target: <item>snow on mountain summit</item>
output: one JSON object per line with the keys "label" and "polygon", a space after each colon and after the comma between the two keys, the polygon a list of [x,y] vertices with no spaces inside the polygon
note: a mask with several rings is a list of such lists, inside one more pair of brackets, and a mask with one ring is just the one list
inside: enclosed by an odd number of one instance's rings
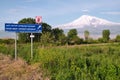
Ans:
{"label": "snow on mountain summit", "polygon": [[92,16],[86,15],[84,15],[79,18],[69,23],[57,26],[60,28],[65,29],[79,28],[82,28],[86,26],[96,27],[100,26],[109,25],[118,24],[113,22],[112,22],[99,18]]}
{"label": "snow on mountain summit", "polygon": [[92,16],[84,15],[82,16],[76,20],[72,22],[75,23],[79,23],[80,25],[80,23],[88,25],[95,24],[99,24],[110,23],[108,21],[98,18]]}

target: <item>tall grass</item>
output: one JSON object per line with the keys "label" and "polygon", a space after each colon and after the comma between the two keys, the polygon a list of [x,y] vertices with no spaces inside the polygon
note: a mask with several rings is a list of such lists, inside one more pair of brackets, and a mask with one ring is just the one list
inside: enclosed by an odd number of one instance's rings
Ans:
{"label": "tall grass", "polygon": [[[32,61],[30,58],[30,44],[21,45],[18,45],[18,55],[27,61],[33,63],[38,62],[42,64],[40,65],[44,71],[45,75],[50,76],[50,79],[53,80],[120,80],[120,44],[114,44],[100,45],[76,46],[72,46],[54,47],[45,47],[43,48],[38,45],[34,44],[35,48],[34,49],[34,57]],[[2,44],[0,44],[0,52],[13,55],[14,51],[14,45],[10,46]]]}
{"label": "tall grass", "polygon": [[42,63],[42,67],[46,69],[49,75],[51,75],[51,80],[119,80],[120,78],[120,63],[119,65],[120,59],[120,45],[107,45],[103,46],[86,46],[78,47],[80,46],[74,47],[53,47],[49,49],[50,48],[45,48],[39,49],[39,53],[37,54],[36,54],[38,61]]}

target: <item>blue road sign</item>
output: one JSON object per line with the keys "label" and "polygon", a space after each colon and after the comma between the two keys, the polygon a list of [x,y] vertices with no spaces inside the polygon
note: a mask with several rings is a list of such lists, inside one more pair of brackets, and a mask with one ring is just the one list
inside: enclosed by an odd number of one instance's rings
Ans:
{"label": "blue road sign", "polygon": [[9,23],[5,23],[5,31],[13,32],[22,33],[38,33],[42,32],[42,26],[38,24],[17,24]]}

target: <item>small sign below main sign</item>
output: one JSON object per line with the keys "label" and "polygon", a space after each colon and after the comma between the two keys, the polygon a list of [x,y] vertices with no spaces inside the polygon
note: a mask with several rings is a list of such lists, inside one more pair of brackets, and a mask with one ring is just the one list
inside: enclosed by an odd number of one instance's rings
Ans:
{"label": "small sign below main sign", "polygon": [[35,36],[34,35],[30,35],[30,38],[34,38]]}
{"label": "small sign below main sign", "polygon": [[27,33],[41,33],[42,31],[42,26],[39,24],[17,24],[9,23],[5,23],[5,31],[14,32]]}

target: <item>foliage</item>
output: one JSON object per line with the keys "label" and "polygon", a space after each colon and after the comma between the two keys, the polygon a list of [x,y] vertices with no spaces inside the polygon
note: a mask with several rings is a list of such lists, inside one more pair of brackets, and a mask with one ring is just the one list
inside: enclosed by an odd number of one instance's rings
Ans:
{"label": "foliage", "polygon": [[78,34],[76,29],[71,29],[68,33],[68,38],[72,38],[73,37],[78,35],[76,34]]}
{"label": "foliage", "polygon": [[52,40],[54,40],[53,35],[49,32],[45,32],[47,33],[42,33],[41,40],[42,41],[40,41],[43,46],[47,46],[49,44],[53,44],[54,41]]}
{"label": "foliage", "polygon": [[[41,67],[44,71],[44,75],[49,76],[50,76],[51,80],[119,80],[120,78],[120,63],[119,65],[120,59],[120,44],[116,44],[98,45],[78,46],[73,46],[53,47],[49,47],[39,48],[39,46],[37,43],[33,45],[35,46],[33,53],[34,55],[33,60],[31,60],[30,55],[30,44],[24,44],[18,45],[18,56],[22,57],[24,59],[29,63],[34,63],[39,62]],[[8,55],[12,55],[14,58],[14,45],[12,45],[0,44],[0,52]]]}
{"label": "foliage", "polygon": [[99,43],[100,42],[103,42],[103,38],[98,38]]}
{"label": "foliage", "polygon": [[64,34],[62,29],[57,28],[53,28],[55,29],[52,29],[52,34],[54,35],[55,39],[55,41],[59,40],[60,35]]}
{"label": "foliage", "polygon": [[22,24],[24,23],[25,24],[35,24],[35,19],[31,18],[24,18],[22,19],[17,23]]}
{"label": "foliage", "polygon": [[[118,43],[117,45],[93,46],[73,47],[62,47],[56,48],[54,47],[50,49],[45,48],[39,49],[39,54],[37,54],[36,56],[38,60],[36,61],[40,61],[42,63],[42,67],[45,68],[48,75],[51,75],[51,80],[119,80],[120,78],[120,63],[119,65],[120,58],[119,60],[120,52],[120,46]],[[39,55],[39,58],[38,56]]]}
{"label": "foliage", "polygon": [[117,35],[115,40],[118,42],[120,42],[120,35]]}
{"label": "foliage", "polygon": [[23,43],[30,42],[30,33],[20,33],[19,32],[18,37],[19,42]]}
{"label": "foliage", "polygon": [[68,36],[68,44],[80,44],[82,40],[83,39],[81,39],[76,35],[78,34],[76,29],[71,29],[68,33],[67,38]]}
{"label": "foliage", "polygon": [[57,28],[53,28],[55,29],[52,29],[52,33],[54,37],[54,42],[58,45],[64,45],[65,44],[67,40],[65,35],[62,29]]}
{"label": "foliage", "polygon": [[57,45],[65,45],[67,42],[67,36],[66,38],[65,34],[61,34],[60,33],[59,38],[57,42]]}
{"label": "foliage", "polygon": [[73,38],[71,38],[69,44],[81,44],[83,41],[83,39],[81,39],[77,36],[73,36]]}
{"label": "foliage", "polygon": [[42,23],[42,33],[51,32],[52,30],[51,26],[50,25],[46,23]]}
{"label": "foliage", "polygon": [[4,44],[2,43],[7,44],[13,44],[15,42],[14,39],[0,39],[0,44]]}
{"label": "foliage", "polygon": [[13,58],[14,54],[14,45],[10,45],[2,43],[1,45],[0,43],[0,53],[3,53],[7,55],[11,55]]}
{"label": "foliage", "polygon": [[89,34],[90,34],[88,30],[85,30],[84,33],[84,35],[86,42],[89,38]]}
{"label": "foliage", "polygon": [[110,31],[108,30],[103,30],[102,34],[103,38],[103,42],[108,42],[110,38],[109,35],[110,37]]}

